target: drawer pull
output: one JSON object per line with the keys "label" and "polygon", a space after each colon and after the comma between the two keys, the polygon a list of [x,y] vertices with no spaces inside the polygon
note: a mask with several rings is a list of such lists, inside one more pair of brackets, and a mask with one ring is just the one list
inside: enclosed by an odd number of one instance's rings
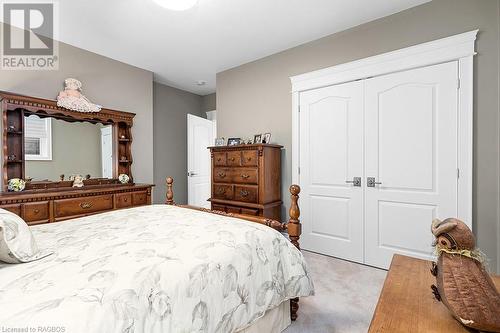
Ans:
{"label": "drawer pull", "polygon": [[252,159],[252,157],[247,157],[247,161],[251,161]]}
{"label": "drawer pull", "polygon": [[220,163],[221,159],[220,157],[216,159],[218,160],[216,161],[219,161]]}
{"label": "drawer pull", "polygon": [[218,172],[218,177],[223,178],[227,175],[226,174],[222,172],[220,172],[219,174]]}
{"label": "drawer pull", "polygon": [[247,197],[249,194],[249,192],[244,190],[241,190],[240,193],[242,197]]}
{"label": "drawer pull", "polygon": [[229,159],[229,160],[234,162],[236,160],[234,159],[236,158],[232,157],[230,158]]}
{"label": "drawer pull", "polygon": [[128,198],[124,198],[124,202],[128,202]]}
{"label": "drawer pull", "polygon": [[247,174],[243,174],[240,176],[244,179],[248,179],[250,176]]}
{"label": "drawer pull", "polygon": [[34,209],[33,213],[34,211],[34,214],[38,214],[40,212],[39,209]]}
{"label": "drawer pull", "polygon": [[217,190],[217,194],[224,194],[226,191],[227,190],[223,188],[220,188]]}
{"label": "drawer pull", "polygon": [[83,202],[78,205],[83,209],[88,209],[92,207],[92,203],[88,202]]}

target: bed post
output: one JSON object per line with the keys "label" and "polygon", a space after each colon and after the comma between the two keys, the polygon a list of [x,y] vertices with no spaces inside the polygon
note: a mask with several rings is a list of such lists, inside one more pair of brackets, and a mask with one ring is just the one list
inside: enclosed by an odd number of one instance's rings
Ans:
{"label": "bed post", "polygon": [[[298,204],[300,189],[299,185],[290,185],[291,201],[291,205],[289,211],[290,218],[287,227],[289,236],[292,243],[295,246],[300,250],[300,246],[299,242],[300,236],[302,232],[301,228],[301,224],[299,218],[300,214],[300,210]],[[295,321],[297,318],[297,314],[299,307],[299,298],[295,298],[290,300],[291,321]]]}
{"label": "bed post", "polygon": [[166,202],[164,202],[168,205],[175,205],[175,203],[173,199],[174,195],[172,187],[173,187],[173,178],[171,177],[167,177],[166,182],[167,187],[166,198]]}

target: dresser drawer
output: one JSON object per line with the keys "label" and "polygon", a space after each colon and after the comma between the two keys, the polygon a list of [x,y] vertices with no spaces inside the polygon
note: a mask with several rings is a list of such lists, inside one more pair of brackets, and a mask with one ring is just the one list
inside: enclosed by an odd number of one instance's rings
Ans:
{"label": "dresser drawer", "polygon": [[259,211],[258,209],[246,208],[241,208],[241,214],[254,216],[258,216],[259,215]]}
{"label": "dresser drawer", "polygon": [[132,206],[132,194],[130,193],[121,193],[115,195],[116,207],[117,208],[124,208]]}
{"label": "dresser drawer", "polygon": [[241,208],[233,206],[226,206],[226,211],[227,213],[240,214],[241,212]]}
{"label": "dresser drawer", "polygon": [[232,169],[226,168],[214,168],[213,171],[213,181],[216,183],[227,183],[231,182],[232,174]]}
{"label": "dresser drawer", "polygon": [[258,151],[254,150],[250,150],[252,151],[243,151],[242,154],[242,166],[258,166]]}
{"label": "dresser drawer", "polygon": [[211,210],[215,211],[219,211],[224,212],[226,211],[226,207],[222,205],[214,204],[211,205]]}
{"label": "dresser drawer", "polygon": [[112,194],[104,195],[89,197],[82,198],[62,199],[54,201],[54,210],[56,218],[61,217],[66,217],[74,215],[80,215],[113,209],[113,205]]}
{"label": "dresser drawer", "polygon": [[21,205],[19,204],[13,204],[11,205],[4,205],[0,207],[1,208],[11,212],[19,216],[21,216]]}
{"label": "dresser drawer", "polygon": [[43,202],[25,203],[23,206],[23,217],[25,221],[29,224],[29,222],[48,222],[49,218],[49,201],[41,201]]}
{"label": "dresser drawer", "polygon": [[253,168],[236,168],[232,170],[231,175],[231,181],[235,183],[246,184],[257,184],[258,182],[258,170]]}
{"label": "dresser drawer", "polygon": [[233,186],[231,185],[214,184],[213,187],[213,194],[214,198],[228,200],[232,200],[233,198]]}
{"label": "dresser drawer", "polygon": [[227,151],[227,156],[226,165],[229,166],[240,166],[241,164],[241,151],[229,151],[228,153]]}
{"label": "dresser drawer", "polygon": [[135,206],[146,205],[148,202],[147,192],[134,192],[136,193],[132,193],[133,205]]}
{"label": "dresser drawer", "polygon": [[234,200],[237,201],[248,202],[253,203],[257,203],[258,195],[258,187],[256,186],[249,186],[235,185],[234,190]]}
{"label": "dresser drawer", "polygon": [[224,152],[214,152],[213,155],[213,160],[214,166],[226,166],[226,153]]}

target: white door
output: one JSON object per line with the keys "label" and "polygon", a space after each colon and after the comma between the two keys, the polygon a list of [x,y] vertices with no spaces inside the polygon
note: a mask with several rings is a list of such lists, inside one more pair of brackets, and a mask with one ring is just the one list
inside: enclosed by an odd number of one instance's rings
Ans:
{"label": "white door", "polygon": [[101,128],[101,154],[102,176],[104,178],[113,178],[113,158],[112,153],[113,155],[112,134],[112,126],[109,125]]}
{"label": "white door", "polygon": [[210,189],[211,185],[211,171],[210,164],[211,162],[210,151],[206,148],[214,144],[214,129],[212,121],[189,114],[187,115],[188,137],[188,203],[191,205],[208,208],[210,207],[210,203],[207,201],[210,197],[211,193]]}
{"label": "white door", "polygon": [[458,63],[452,62],[373,78],[365,81],[365,177],[373,177],[376,184],[365,189],[365,263],[371,265],[385,268],[389,267],[392,255],[396,253],[428,259],[432,256],[432,235],[430,231],[430,224],[434,217],[443,218],[457,216],[457,101]]}
{"label": "white door", "polygon": [[304,228],[300,245],[305,249],[350,260],[363,262],[363,185],[351,183],[355,177],[363,178],[363,82],[359,81],[300,93],[300,158],[301,210]]}

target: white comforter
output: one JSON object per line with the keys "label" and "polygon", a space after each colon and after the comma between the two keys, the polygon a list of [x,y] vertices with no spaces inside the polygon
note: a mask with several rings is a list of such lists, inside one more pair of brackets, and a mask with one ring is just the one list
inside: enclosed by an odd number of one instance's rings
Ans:
{"label": "white comforter", "polygon": [[9,329],[52,328],[54,332],[176,332],[234,332],[246,327],[259,318],[268,310],[291,298],[312,295],[314,291],[302,254],[278,232],[268,227],[245,221],[172,206],[158,205],[121,210],[58,223],[32,227],[32,231],[41,248],[53,247],[54,254],[41,260],[24,264],[0,264],[0,328]]}

